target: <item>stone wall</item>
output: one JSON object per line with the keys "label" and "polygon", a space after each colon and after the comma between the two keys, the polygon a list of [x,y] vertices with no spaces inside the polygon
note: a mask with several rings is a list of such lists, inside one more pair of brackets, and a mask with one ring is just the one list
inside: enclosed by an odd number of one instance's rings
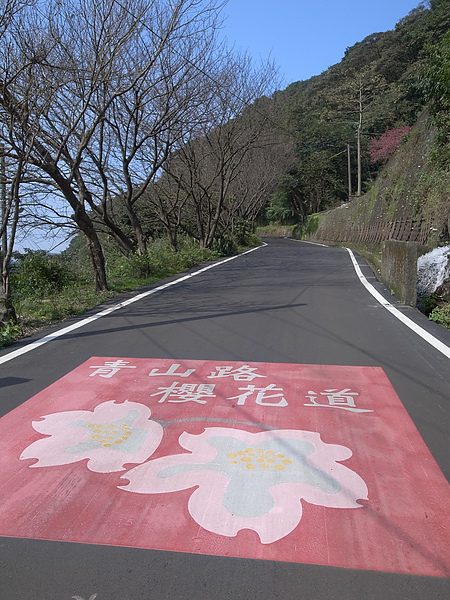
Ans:
{"label": "stone wall", "polygon": [[382,281],[389,287],[404,304],[415,307],[417,300],[417,268],[418,246],[416,242],[404,242],[392,240],[382,242],[381,277]]}

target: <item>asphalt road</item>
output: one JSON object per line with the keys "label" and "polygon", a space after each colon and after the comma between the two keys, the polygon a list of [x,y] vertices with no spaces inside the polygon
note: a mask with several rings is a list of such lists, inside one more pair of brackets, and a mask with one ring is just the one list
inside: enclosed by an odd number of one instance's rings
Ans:
{"label": "asphalt road", "polygon": [[[449,435],[450,431],[450,360],[389,313],[368,292],[359,281],[347,251],[288,240],[271,240],[267,245],[127,305],[9,361],[1,363],[11,352],[23,347],[25,342],[0,352],[0,414],[6,415],[93,357],[112,357],[207,361],[222,363],[268,363],[382,368],[442,473],[450,479]],[[282,561],[246,558],[71,542],[0,537],[0,599],[11,600],[64,600],[79,596],[82,600],[221,599],[391,599],[446,598],[450,596],[449,578]],[[362,271],[373,286],[403,313],[450,348],[450,333],[429,321],[416,310],[400,305],[375,279],[369,268],[358,258]]]}

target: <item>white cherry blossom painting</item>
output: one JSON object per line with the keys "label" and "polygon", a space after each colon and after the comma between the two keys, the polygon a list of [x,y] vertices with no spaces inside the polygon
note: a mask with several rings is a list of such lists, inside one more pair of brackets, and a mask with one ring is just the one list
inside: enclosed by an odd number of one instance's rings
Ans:
{"label": "white cherry blossom painting", "polygon": [[369,367],[114,357],[93,357],[0,419],[0,535],[7,536],[302,563],[357,569],[440,576],[450,576],[448,510],[450,495],[448,484],[382,369]]}

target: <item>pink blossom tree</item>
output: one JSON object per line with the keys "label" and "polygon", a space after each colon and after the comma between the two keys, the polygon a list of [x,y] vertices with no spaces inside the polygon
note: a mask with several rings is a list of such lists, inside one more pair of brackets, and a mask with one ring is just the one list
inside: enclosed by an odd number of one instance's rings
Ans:
{"label": "pink blossom tree", "polygon": [[410,131],[411,127],[406,125],[402,125],[393,129],[386,128],[386,132],[378,138],[372,137],[368,146],[368,150],[372,164],[379,162],[384,164],[392,154],[396,151],[400,144],[403,137]]}

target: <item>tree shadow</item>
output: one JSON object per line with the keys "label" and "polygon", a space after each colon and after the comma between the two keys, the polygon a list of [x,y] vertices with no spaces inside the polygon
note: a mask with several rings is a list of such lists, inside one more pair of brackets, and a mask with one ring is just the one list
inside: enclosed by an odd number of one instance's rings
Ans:
{"label": "tree shadow", "polygon": [[4,378],[0,378],[0,388],[5,387],[14,386],[12,385],[17,385],[31,381],[32,380],[28,378],[12,377],[2,377]]}

